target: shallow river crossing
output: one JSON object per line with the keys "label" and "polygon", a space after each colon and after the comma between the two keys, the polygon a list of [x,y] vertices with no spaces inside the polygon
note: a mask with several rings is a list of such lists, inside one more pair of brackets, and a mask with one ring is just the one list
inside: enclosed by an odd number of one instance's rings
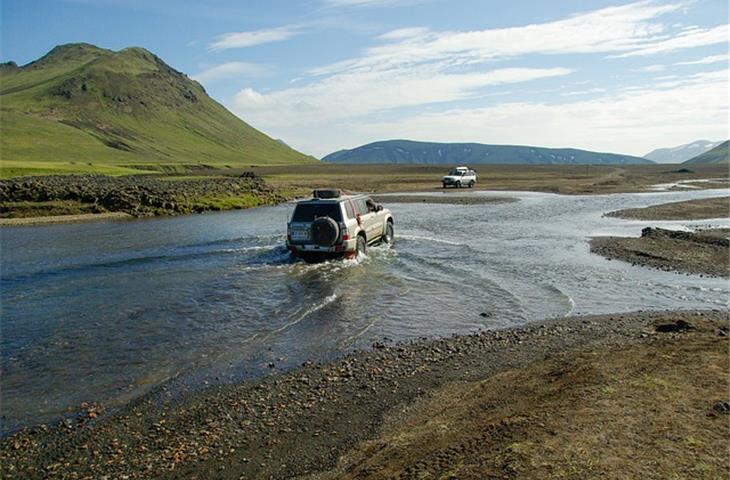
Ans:
{"label": "shallow river crossing", "polygon": [[709,308],[727,306],[729,289],[727,280],[688,276],[636,267],[589,253],[588,238],[597,235],[639,235],[641,227],[692,228],[702,225],[728,225],[728,220],[679,222],[633,221],[601,217],[607,211],[695,198],[728,195],[728,189],[591,196],[568,196],[521,192],[469,192],[462,195],[501,195],[520,199],[515,203],[468,205],[384,203],[395,213],[396,247],[372,247],[365,258],[311,265],[291,260],[283,245],[286,221],[293,205],[194,216],[0,229],[2,298],[1,373],[3,431],[52,418],[83,401],[98,401],[113,408],[169,380],[180,389],[240,379],[294,366],[305,360],[322,360],[385,339],[394,341],[502,328],[555,316],[673,308]]}

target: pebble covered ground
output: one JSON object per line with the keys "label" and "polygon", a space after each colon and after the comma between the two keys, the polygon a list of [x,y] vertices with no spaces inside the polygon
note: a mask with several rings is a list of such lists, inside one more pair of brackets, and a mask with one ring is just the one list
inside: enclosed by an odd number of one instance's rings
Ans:
{"label": "pebble covered ground", "polygon": [[728,311],[648,312],[565,318],[505,330],[485,331],[469,335],[394,344],[385,339],[367,351],[357,352],[327,364],[306,363],[292,371],[242,383],[219,386],[180,398],[168,396],[164,385],[156,392],[136,400],[118,412],[105,412],[103,406],[92,403],[81,405],[80,412],[54,425],[42,425],[16,432],[0,440],[0,462],[3,478],[289,478],[331,469],[342,455],[360,443],[377,435],[384,417],[405,408],[439,388],[455,382],[480,380],[570,351],[611,346],[640,345],[653,339],[646,332],[651,322],[690,322],[707,318],[724,325],[718,334],[727,334]]}
{"label": "pebble covered ground", "polygon": [[[730,277],[730,231],[726,228],[714,228],[701,230],[694,232],[682,232],[657,228],[645,227],[640,238],[610,237],[598,237],[591,239],[590,246],[592,252],[610,258],[658,269],[683,273],[725,277]],[[690,220],[724,218],[730,216],[730,197],[716,197],[712,198],[667,203],[640,208],[618,210],[607,213],[606,216],[622,218],[648,220]]]}
{"label": "pebble covered ground", "polygon": [[605,216],[631,219],[650,220],[691,220],[717,218],[727,218],[730,214],[730,196],[667,203],[640,208],[626,209],[610,212]]}
{"label": "pebble covered ground", "polygon": [[591,251],[609,258],[658,269],[690,274],[696,274],[720,277],[730,277],[730,229],[711,229],[694,232],[684,232],[648,227],[642,230],[642,235],[638,238],[614,237],[598,237],[591,239],[590,245]]}

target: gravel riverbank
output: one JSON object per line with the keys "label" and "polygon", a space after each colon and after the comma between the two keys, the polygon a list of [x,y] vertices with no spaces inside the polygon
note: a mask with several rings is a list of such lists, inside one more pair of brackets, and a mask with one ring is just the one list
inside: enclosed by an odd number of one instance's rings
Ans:
{"label": "gravel riverbank", "polygon": [[679,232],[665,229],[646,227],[639,238],[612,237],[598,237],[591,239],[590,246],[592,252],[608,258],[668,271],[724,277],[730,277],[730,229],[711,229],[694,232]]}
{"label": "gravel riverbank", "polygon": [[127,218],[132,218],[132,216],[123,212],[109,212],[105,213],[94,213],[70,215],[43,216],[37,217],[4,218],[0,218],[0,226],[16,226],[37,225],[50,224],[73,223],[107,220],[119,220]]}
{"label": "gravel riverbank", "polygon": [[730,214],[730,197],[720,197],[667,203],[641,208],[627,209],[610,212],[605,216],[621,218],[645,220],[693,220],[719,218],[727,218]]}
{"label": "gravel riverbank", "polygon": [[[465,449],[462,438],[453,437],[453,446],[441,435],[448,430],[460,435],[472,429],[467,415],[450,430],[427,424],[418,427],[424,432],[438,432],[444,454],[426,459],[399,453],[397,442],[389,441],[390,456],[381,457],[381,464],[352,464],[352,469],[331,473],[332,477],[421,478],[426,474],[439,476],[453,470],[481,441],[486,449],[506,448],[519,439],[505,443],[496,432],[508,433],[526,422],[545,431],[537,411],[499,417],[499,407],[526,397],[510,375],[522,371],[536,386],[584,371],[583,362],[595,352],[618,361],[622,358],[635,362],[632,356],[611,354],[616,349],[653,352],[654,347],[695,338],[710,343],[724,355],[719,368],[720,384],[707,383],[706,390],[693,400],[703,414],[713,413],[713,404],[727,399],[727,311],[680,311],[576,317],[532,324],[525,327],[397,345],[382,341],[368,351],[351,354],[324,366],[306,363],[298,369],[253,381],[217,387],[182,398],[166,398],[164,386],[154,394],[134,401],[121,411],[104,416],[102,406],[87,403],[77,415],[56,425],[36,427],[7,436],[0,443],[0,461],[5,478],[186,478],[288,478],[323,474],[354,459],[373,444],[363,444],[383,434],[384,418],[390,427],[404,425],[407,416],[444,391],[467,393],[473,390],[459,386],[489,380],[504,392],[497,404],[474,406],[477,410],[496,413],[486,437],[474,437]],[[709,433],[696,440],[711,473],[726,465],[727,459],[711,457],[726,446],[727,432],[723,418],[705,420]],[[552,396],[539,397],[554,407],[550,415],[572,416],[571,399],[586,397],[587,391],[568,389],[569,397],[562,397],[561,389],[553,390]],[[664,433],[664,438],[641,439],[641,444],[656,442],[684,445],[685,437],[674,438]],[[675,452],[651,449],[655,459],[676,461]],[[530,372],[529,367],[537,362],[552,362],[551,372]],[[645,413],[641,411],[624,411],[627,421],[638,421]],[[718,376],[717,367],[701,362],[692,365]],[[599,428],[599,422],[581,427],[583,433]],[[637,462],[633,457],[617,458],[617,464]],[[590,461],[574,471],[590,473]],[[693,371],[678,382],[703,376]],[[641,371],[632,381],[644,382]],[[465,474],[457,478],[480,478]]]}
{"label": "gravel riverbank", "polygon": [[[611,237],[597,237],[590,240],[590,247],[592,252],[609,258],[668,271],[723,277],[730,277],[730,230],[721,228],[699,230],[695,232],[680,232],[658,228],[646,227],[639,238]],[[641,208],[619,210],[610,212],[605,216],[631,219],[650,220],[693,220],[719,218],[727,218],[730,214],[730,197],[711,198],[667,203]]]}

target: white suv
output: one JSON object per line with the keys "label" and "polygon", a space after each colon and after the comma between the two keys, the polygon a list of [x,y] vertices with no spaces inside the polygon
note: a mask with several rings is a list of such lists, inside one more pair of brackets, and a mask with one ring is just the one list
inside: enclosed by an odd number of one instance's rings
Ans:
{"label": "white suv", "polygon": [[455,168],[449,172],[449,174],[443,177],[442,180],[443,188],[447,188],[447,186],[452,186],[456,188],[461,188],[462,186],[473,187],[477,180],[477,175],[475,171],[463,166]]}
{"label": "white suv", "polygon": [[306,261],[320,261],[327,258],[338,257],[352,258],[365,251],[368,245],[380,241],[390,244],[394,239],[393,218],[390,211],[375,203],[369,196],[342,194],[339,190],[323,189],[313,191],[313,199],[298,201],[287,227],[287,248],[293,256],[302,258]]}

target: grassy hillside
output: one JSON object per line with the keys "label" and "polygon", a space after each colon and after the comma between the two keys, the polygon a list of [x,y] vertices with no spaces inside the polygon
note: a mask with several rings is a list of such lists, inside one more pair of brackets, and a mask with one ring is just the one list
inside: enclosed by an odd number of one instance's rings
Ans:
{"label": "grassy hillside", "polygon": [[607,153],[601,153],[569,148],[559,149],[526,146],[492,145],[473,143],[439,143],[402,140],[392,140],[372,143],[350,150],[342,150],[325,156],[322,161],[333,163],[388,163],[411,164],[647,164],[654,163],[643,158]]}
{"label": "grassy hillside", "polygon": [[683,162],[685,164],[726,164],[730,163],[730,141],[726,141],[716,147],[704,153]]}
{"label": "grassy hillside", "polygon": [[290,164],[316,161],[252,128],[209,97],[201,85],[165,64],[161,59],[141,48],[129,48],[116,52],[85,44],[71,44],[56,47],[40,59],[22,67],[10,63],[0,66],[0,147],[3,176],[35,173],[94,172],[120,174],[157,169],[173,171],[200,165],[241,167],[253,164]]}

